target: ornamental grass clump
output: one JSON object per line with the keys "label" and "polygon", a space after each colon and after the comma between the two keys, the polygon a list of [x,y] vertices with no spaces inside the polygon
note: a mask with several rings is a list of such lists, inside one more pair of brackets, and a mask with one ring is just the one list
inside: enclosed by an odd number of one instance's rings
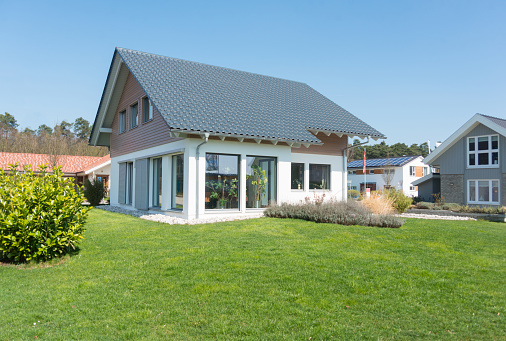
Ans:
{"label": "ornamental grass clump", "polygon": [[64,178],[60,168],[56,168],[53,173],[47,173],[45,167],[39,167],[40,173],[36,174],[26,168],[24,172],[16,171],[17,165],[12,165],[10,171],[6,172],[0,169],[0,260],[15,262],[38,261],[45,261],[62,256],[75,249],[78,242],[83,238],[84,224],[89,208],[82,206],[84,199],[81,189],[75,188],[73,178]]}
{"label": "ornamental grass clump", "polygon": [[393,199],[392,199],[386,195],[384,195],[380,192],[374,192],[370,193],[370,196],[363,199],[360,203],[369,209],[372,213],[382,215],[391,214],[395,211],[393,205]]}
{"label": "ornamental grass clump", "polygon": [[360,203],[353,201],[346,202],[329,201],[318,204],[312,202],[308,202],[296,204],[288,203],[283,203],[278,206],[270,206],[263,213],[269,217],[300,219],[322,223],[331,223],[343,225],[357,225],[366,226],[389,227],[397,228],[403,225],[404,221],[396,217],[387,215],[375,215],[368,209]]}

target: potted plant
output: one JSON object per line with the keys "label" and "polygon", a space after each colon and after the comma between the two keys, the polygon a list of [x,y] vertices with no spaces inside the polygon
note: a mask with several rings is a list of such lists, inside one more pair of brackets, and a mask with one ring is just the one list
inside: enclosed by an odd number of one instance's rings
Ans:
{"label": "potted plant", "polygon": [[252,174],[248,176],[248,179],[254,187],[255,208],[260,208],[260,203],[261,195],[265,194],[266,190],[267,178],[265,174],[265,170],[261,169],[258,165],[252,165]]}

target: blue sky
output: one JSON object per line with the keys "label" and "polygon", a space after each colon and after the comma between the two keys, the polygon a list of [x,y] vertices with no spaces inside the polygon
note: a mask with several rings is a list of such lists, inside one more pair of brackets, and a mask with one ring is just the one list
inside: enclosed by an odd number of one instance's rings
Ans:
{"label": "blue sky", "polygon": [[15,116],[21,126],[35,129],[41,124],[53,125],[62,120],[72,121],[81,116],[93,123],[115,46],[122,47],[304,82],[388,136],[387,143],[403,142],[408,144],[445,139],[477,112],[502,118],[506,115],[506,1],[253,1],[249,2],[231,1],[84,1],[0,1],[0,16],[3,22],[0,37],[0,113],[8,112]]}

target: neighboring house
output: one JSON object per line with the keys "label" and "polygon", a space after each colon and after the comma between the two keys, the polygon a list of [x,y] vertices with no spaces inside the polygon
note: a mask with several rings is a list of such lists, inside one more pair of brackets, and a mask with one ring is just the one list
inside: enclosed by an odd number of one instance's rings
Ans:
{"label": "neighboring house", "polygon": [[401,190],[408,196],[414,197],[418,195],[418,188],[412,182],[422,177],[428,173],[429,169],[422,161],[423,156],[405,156],[401,157],[370,159],[366,159],[366,172],[364,180],[363,164],[363,160],[357,160],[348,163],[348,189],[358,190],[363,193],[365,180],[366,188],[370,188],[371,191],[380,190],[387,188],[395,188]]}
{"label": "neighboring house", "polygon": [[71,177],[75,179],[76,184],[83,184],[85,179],[97,179],[103,182],[106,187],[109,188],[110,162],[111,164],[110,155],[102,157],[80,156],[60,155],[56,156],[45,154],[17,153],[12,153],[0,152],[0,169],[6,170],[10,170],[10,165],[16,163],[18,164],[17,170],[24,170],[24,166],[29,166],[29,169],[35,172],[39,172],[39,166],[48,165],[47,171],[51,171],[51,165],[54,163],[61,167],[64,177]]}
{"label": "neighboring house", "polygon": [[499,118],[484,115],[476,114],[430,154],[425,158],[424,162],[440,169],[440,190],[445,202],[469,205],[506,205],[506,120]]}
{"label": "neighboring house", "polygon": [[346,159],[343,152],[348,145],[348,137],[386,138],[382,134],[307,85],[302,83],[125,49],[116,48],[90,138],[90,144],[111,147],[111,205],[140,210],[152,210],[187,219],[196,219],[224,214],[231,216],[259,210],[273,203],[296,202],[319,195],[346,200]]}
{"label": "neighboring house", "polygon": [[440,183],[440,178],[439,169],[438,172],[432,172],[412,182],[412,185],[417,186],[418,190],[418,195],[423,201],[428,202],[435,202],[439,198],[441,190]]}

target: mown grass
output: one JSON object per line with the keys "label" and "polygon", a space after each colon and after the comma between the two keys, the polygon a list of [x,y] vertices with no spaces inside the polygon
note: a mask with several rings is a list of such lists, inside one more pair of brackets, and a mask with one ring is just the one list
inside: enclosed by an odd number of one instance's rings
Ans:
{"label": "mown grass", "polygon": [[447,339],[452,340],[505,339],[506,275],[506,225],[498,223],[463,221],[410,220],[400,229],[331,225],[295,220],[269,218],[196,226],[170,226],[94,209],[90,213],[84,240],[79,253],[51,267],[29,266],[0,266],[0,340],[48,340],[257,339],[327,340],[332,339]]}

